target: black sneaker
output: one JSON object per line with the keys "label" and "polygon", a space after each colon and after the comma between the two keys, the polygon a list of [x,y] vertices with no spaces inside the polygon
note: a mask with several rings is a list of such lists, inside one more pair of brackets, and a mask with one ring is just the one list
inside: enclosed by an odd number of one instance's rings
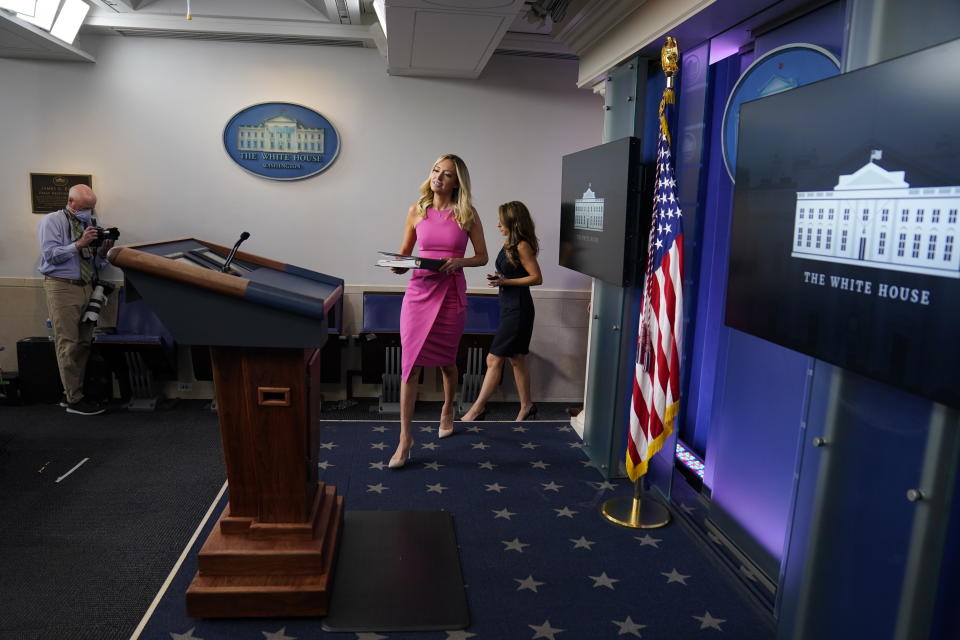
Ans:
{"label": "black sneaker", "polygon": [[105,412],[104,408],[97,404],[84,399],[68,405],[65,412],[81,415],[97,415]]}
{"label": "black sneaker", "polygon": [[59,406],[63,408],[67,408],[69,405],[65,394],[62,394],[60,399]]}

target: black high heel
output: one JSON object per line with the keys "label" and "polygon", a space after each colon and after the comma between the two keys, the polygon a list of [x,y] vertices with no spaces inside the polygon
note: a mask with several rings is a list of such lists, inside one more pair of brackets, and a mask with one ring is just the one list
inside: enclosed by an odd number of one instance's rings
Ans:
{"label": "black high heel", "polygon": [[520,421],[524,421],[532,419],[536,417],[537,413],[537,405],[533,404],[531,407]]}

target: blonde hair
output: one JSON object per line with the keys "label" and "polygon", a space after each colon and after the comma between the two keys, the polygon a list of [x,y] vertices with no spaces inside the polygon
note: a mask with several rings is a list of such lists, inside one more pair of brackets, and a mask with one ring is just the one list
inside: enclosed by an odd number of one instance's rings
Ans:
{"label": "blonde hair", "polygon": [[449,160],[454,163],[458,185],[453,194],[453,208],[454,218],[462,229],[469,231],[476,215],[476,211],[472,203],[469,172],[463,160],[454,154],[446,154],[439,157],[431,167],[431,172],[419,188],[420,197],[416,205],[418,214],[422,218],[427,218],[426,209],[433,204],[433,193],[430,187],[432,169],[442,161]]}
{"label": "blonde hair", "polygon": [[525,240],[531,247],[535,256],[539,251],[539,245],[535,230],[535,225],[527,207],[521,201],[513,201],[500,205],[497,216],[502,226],[506,228],[508,233],[504,242],[505,255],[511,264],[516,265],[520,263],[518,245]]}

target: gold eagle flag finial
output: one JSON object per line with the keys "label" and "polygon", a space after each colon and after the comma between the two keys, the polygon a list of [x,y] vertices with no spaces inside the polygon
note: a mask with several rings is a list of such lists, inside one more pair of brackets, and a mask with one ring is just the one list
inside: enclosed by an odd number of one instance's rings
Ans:
{"label": "gold eagle flag finial", "polygon": [[661,64],[664,72],[668,79],[668,86],[672,86],[673,76],[679,71],[679,48],[676,39],[668,35],[664,44],[661,50]]}
{"label": "gold eagle flag finial", "polygon": [[667,120],[665,114],[665,108],[667,104],[675,104],[674,87],[675,76],[679,69],[680,57],[678,44],[675,38],[668,36],[661,50],[661,63],[663,71],[666,77],[666,86],[659,107],[659,111],[660,127],[670,141],[670,137]]}

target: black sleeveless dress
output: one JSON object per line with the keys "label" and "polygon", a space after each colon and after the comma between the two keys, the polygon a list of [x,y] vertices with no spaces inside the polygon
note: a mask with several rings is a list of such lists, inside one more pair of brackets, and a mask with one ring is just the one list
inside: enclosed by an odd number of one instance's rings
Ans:
{"label": "black sleeveless dress", "polygon": [[[501,286],[499,290],[499,325],[489,351],[496,356],[505,357],[528,353],[534,323],[535,311],[529,286]],[[513,265],[506,257],[505,250],[501,249],[496,259],[496,271],[506,279],[521,278],[529,275],[521,264]]]}

